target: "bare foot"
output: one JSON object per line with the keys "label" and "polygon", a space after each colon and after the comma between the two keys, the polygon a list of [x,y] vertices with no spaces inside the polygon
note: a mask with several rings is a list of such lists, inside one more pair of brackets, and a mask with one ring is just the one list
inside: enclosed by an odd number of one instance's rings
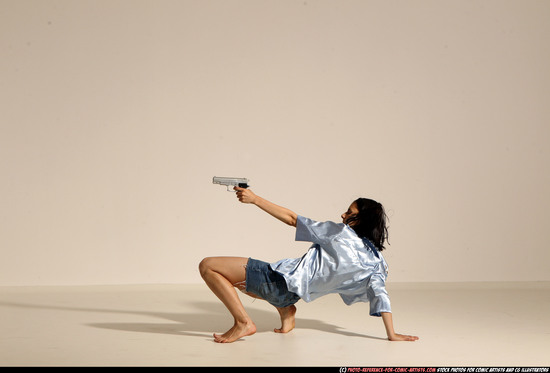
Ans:
{"label": "bare foot", "polygon": [[256,328],[255,324],[251,321],[244,323],[236,322],[233,327],[223,334],[213,334],[215,342],[220,343],[230,343],[235,341],[243,337],[247,336],[252,335],[256,332]]}
{"label": "bare foot", "polygon": [[282,325],[280,329],[273,329],[277,333],[287,333],[294,329],[295,325],[295,321],[296,307],[293,305],[283,308],[277,308],[281,318]]}

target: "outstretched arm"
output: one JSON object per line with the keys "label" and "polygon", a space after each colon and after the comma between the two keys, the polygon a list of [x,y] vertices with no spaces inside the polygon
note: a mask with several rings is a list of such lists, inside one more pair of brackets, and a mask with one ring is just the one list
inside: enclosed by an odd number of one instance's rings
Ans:
{"label": "outstretched arm", "polygon": [[246,189],[238,187],[234,187],[234,189],[240,202],[244,203],[253,204],[274,217],[288,225],[296,227],[297,214],[290,210],[286,208],[277,205],[253,193],[250,189]]}
{"label": "outstretched arm", "polygon": [[415,336],[404,335],[395,333],[393,325],[392,313],[388,312],[381,312],[382,317],[387,334],[390,341],[415,341],[419,339],[419,337]]}

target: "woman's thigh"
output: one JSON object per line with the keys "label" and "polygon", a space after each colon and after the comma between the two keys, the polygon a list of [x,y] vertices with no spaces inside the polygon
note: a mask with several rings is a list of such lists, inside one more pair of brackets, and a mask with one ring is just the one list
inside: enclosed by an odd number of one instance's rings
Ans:
{"label": "woman's thigh", "polygon": [[220,274],[233,284],[243,283],[246,279],[246,265],[248,261],[248,258],[240,257],[207,257],[201,263],[201,271],[205,269],[209,269]]}

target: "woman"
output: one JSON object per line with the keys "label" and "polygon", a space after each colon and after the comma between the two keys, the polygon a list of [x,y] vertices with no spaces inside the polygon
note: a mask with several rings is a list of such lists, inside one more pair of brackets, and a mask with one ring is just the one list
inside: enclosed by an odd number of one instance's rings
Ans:
{"label": "woman", "polygon": [[234,326],[223,334],[214,334],[214,341],[221,343],[229,343],[256,332],[256,326],[246,312],[236,292],[235,287],[253,297],[266,300],[276,308],[281,318],[281,328],[273,330],[278,333],[287,333],[295,327],[296,302],[300,299],[309,302],[321,296],[331,293],[338,293],[347,305],[357,302],[370,302],[370,316],[382,316],[389,341],[415,341],[419,337],[399,334],[394,331],[389,298],[385,288],[387,265],[381,253],[387,236],[385,214],[382,205],[373,200],[361,198],[353,202],[341,217],[344,224],[329,222],[317,222],[298,215],[289,209],[274,204],[246,189],[235,187],[236,194],[240,202],[255,205],[279,220],[296,228],[296,241],[313,242],[312,246],[302,258],[286,259],[270,264],[250,258],[228,257],[212,257],[202,260],[199,267],[202,278],[218,298],[222,301],[234,318]]}

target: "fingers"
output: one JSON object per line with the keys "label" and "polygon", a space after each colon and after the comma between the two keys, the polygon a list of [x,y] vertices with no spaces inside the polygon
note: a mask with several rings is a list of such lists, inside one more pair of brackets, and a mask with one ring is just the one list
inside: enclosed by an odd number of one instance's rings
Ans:
{"label": "fingers", "polygon": [[244,197],[242,192],[240,191],[239,190],[236,194],[239,201],[244,203],[244,198],[246,197]]}
{"label": "fingers", "polygon": [[247,192],[250,192],[246,189],[235,186],[233,189],[236,191],[236,195],[239,201],[243,203],[247,203],[249,202],[248,199]]}

